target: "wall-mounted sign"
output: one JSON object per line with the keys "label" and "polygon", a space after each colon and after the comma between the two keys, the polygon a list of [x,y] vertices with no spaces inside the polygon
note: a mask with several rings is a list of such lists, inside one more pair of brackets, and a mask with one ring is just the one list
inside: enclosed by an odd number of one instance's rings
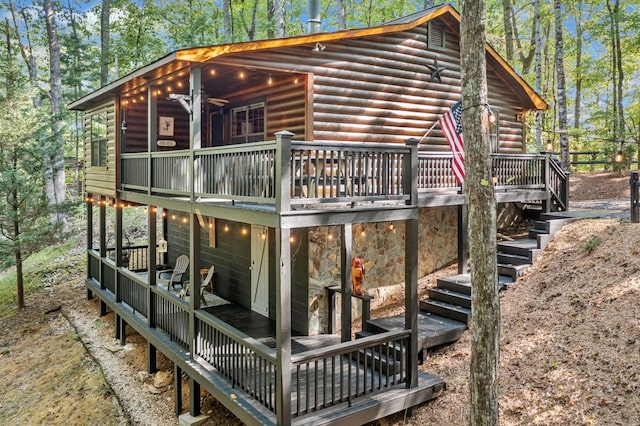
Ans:
{"label": "wall-mounted sign", "polygon": [[159,140],[158,139],[157,144],[159,147],[175,147],[176,145],[176,141],[174,140]]}
{"label": "wall-mounted sign", "polygon": [[158,132],[159,136],[174,136],[174,117],[160,116],[159,119],[159,127]]}

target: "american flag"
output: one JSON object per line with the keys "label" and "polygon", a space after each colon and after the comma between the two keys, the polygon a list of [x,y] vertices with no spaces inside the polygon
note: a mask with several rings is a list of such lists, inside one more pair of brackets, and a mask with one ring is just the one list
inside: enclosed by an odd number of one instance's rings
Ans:
{"label": "american flag", "polygon": [[441,116],[439,123],[444,135],[448,142],[451,150],[453,154],[452,169],[458,183],[463,184],[465,176],[464,161],[465,161],[464,146],[461,123],[462,103],[459,101],[452,105],[451,109]]}

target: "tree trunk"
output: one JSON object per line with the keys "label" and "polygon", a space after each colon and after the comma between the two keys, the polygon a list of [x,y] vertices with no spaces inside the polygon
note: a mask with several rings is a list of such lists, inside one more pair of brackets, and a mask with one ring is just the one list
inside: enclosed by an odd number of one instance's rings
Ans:
{"label": "tree trunk", "polygon": [[53,211],[52,222],[62,226],[65,231],[70,230],[70,222],[62,208],[65,202],[66,195],[64,161],[64,141],[62,135],[63,123],[62,112],[63,104],[60,63],[60,53],[55,16],[52,0],[44,1],[49,52],[50,74],[50,96],[52,121],[50,142],[47,151],[47,161],[45,177],[46,192]]}
{"label": "tree trunk", "polygon": [[[540,18],[540,0],[535,0],[534,5],[534,32],[535,54],[535,89],[538,94],[542,95],[542,42]],[[542,138],[542,125],[543,111],[537,111],[535,118],[535,139],[537,152],[541,152],[543,147]]]}
{"label": "tree trunk", "polygon": [[[573,129],[580,129],[581,119],[582,74],[582,59],[583,41],[582,10],[583,4],[582,0],[577,0],[574,6],[574,12],[576,31],[576,50],[575,81],[575,95],[574,118]],[[575,147],[580,147],[580,139],[578,134],[575,135]]]}
{"label": "tree trunk", "polygon": [[100,68],[100,86],[102,87],[106,85],[108,81],[109,45],[110,47],[110,0],[102,0],[101,17],[101,30],[100,37],[101,45]]}
{"label": "tree trunk", "polygon": [[513,62],[514,54],[514,42],[512,21],[513,7],[510,0],[502,0],[503,14],[503,19],[505,39],[506,55],[508,62]]}
{"label": "tree trunk", "polygon": [[36,109],[40,108],[42,103],[41,98],[41,94],[38,82],[38,76],[36,60],[33,54],[33,50],[31,45],[30,32],[26,19],[24,19],[24,25],[26,44],[22,42],[20,34],[20,27],[18,24],[16,16],[18,12],[16,10],[15,5],[13,0],[9,0],[9,3],[14,27],[20,48],[20,51],[28,70],[30,85],[34,92],[32,98],[34,106]]}
{"label": "tree trunk", "polygon": [[560,143],[561,163],[562,170],[566,173],[570,172],[569,147],[567,130],[568,128],[566,90],[563,52],[563,29],[562,25],[561,0],[554,0],[555,42],[555,59],[557,98],[558,122],[558,127]]}
{"label": "tree trunk", "polygon": [[346,28],[346,11],[345,0],[338,0],[338,30],[345,30]]}
{"label": "tree trunk", "polygon": [[469,246],[471,265],[472,297],[472,347],[470,373],[471,425],[497,425],[499,419],[498,398],[499,320],[499,306],[497,276],[496,235],[496,209],[494,189],[491,177],[491,153],[489,133],[489,110],[487,100],[486,61],[486,9],[485,0],[463,0],[461,10],[461,68],[463,113],[462,118],[463,133],[466,150],[466,173],[465,184],[469,207]]}
{"label": "tree trunk", "polygon": [[231,0],[223,0],[223,14],[224,36],[223,38],[226,43],[230,43],[233,39],[233,34],[231,14]]}

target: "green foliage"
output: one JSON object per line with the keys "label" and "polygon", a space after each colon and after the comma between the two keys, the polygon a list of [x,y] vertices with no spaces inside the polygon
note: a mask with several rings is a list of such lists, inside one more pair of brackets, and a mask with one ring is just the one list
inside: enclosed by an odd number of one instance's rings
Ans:
{"label": "green foliage", "polygon": [[[43,287],[45,271],[52,267],[56,266],[60,257],[67,254],[78,242],[74,240],[69,240],[61,244],[46,247],[34,254],[24,262],[25,291],[25,295],[31,294]],[[17,309],[16,278],[15,268],[11,268],[2,274],[0,280],[0,317],[8,314],[15,313]]]}
{"label": "green foliage", "polygon": [[594,234],[585,242],[581,245],[581,249],[587,253],[587,254],[591,254],[594,250],[602,244],[602,241],[600,237]]}

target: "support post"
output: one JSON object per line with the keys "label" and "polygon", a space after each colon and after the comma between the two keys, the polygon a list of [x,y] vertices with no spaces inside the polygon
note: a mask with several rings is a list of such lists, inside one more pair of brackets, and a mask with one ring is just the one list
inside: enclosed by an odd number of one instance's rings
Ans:
{"label": "support post", "polygon": [[157,370],[157,350],[155,346],[149,342],[147,342],[147,352],[148,356],[147,363],[147,372],[150,374],[154,374]]}
{"label": "support post", "polygon": [[195,311],[200,309],[200,290],[201,280],[199,271],[201,264],[200,258],[201,236],[201,227],[196,213],[190,213],[190,244],[189,255],[190,259],[189,268],[189,284],[190,298],[189,303],[190,307],[189,318],[189,341],[191,358],[196,353],[196,324]]}
{"label": "support post", "polygon": [[[93,248],[93,207],[92,194],[87,194],[86,205],[86,218],[87,222],[86,229],[86,248],[88,253],[92,252]],[[87,270],[86,279],[92,278],[91,263],[92,256],[87,253],[86,265],[86,272]],[[93,294],[91,290],[87,287],[87,300],[91,300],[93,298]]]}
{"label": "support post", "polygon": [[103,260],[106,256],[106,204],[107,202],[106,197],[100,196],[100,207],[99,228],[100,241],[99,252],[101,260],[100,265],[99,280],[101,289],[105,289],[106,287],[104,280],[105,275],[104,271],[105,265]]}
{"label": "support post", "polygon": [[147,168],[147,192],[150,196],[152,193],[153,179],[153,164],[151,158],[151,153],[157,151],[158,129],[157,98],[157,93],[154,85],[149,85],[147,88],[147,96],[148,124],[147,128],[148,136],[148,147]]}
{"label": "support post", "polygon": [[277,228],[275,235],[275,257],[278,263],[279,271],[276,275],[275,289],[276,321],[276,412],[278,425],[286,426],[291,424],[291,241],[291,229]]}
{"label": "support post", "polygon": [[457,211],[458,219],[458,231],[457,235],[458,257],[458,274],[462,274],[467,272],[468,248],[468,209],[466,198],[464,203],[458,207]]}
{"label": "support post", "polygon": [[277,212],[285,212],[290,210],[291,188],[291,141],[295,134],[291,132],[284,130],[275,133],[276,141],[275,176],[275,182],[276,208]]}
{"label": "support post", "polygon": [[175,401],[174,409],[176,416],[180,415],[182,411],[182,403],[183,405],[182,396],[182,380],[181,378],[182,374],[182,370],[177,363],[174,363],[174,403]]}
{"label": "support post", "polygon": [[114,207],[115,211],[115,259],[116,269],[114,278],[115,280],[114,285],[116,302],[122,302],[122,297],[120,289],[120,273],[119,268],[123,266],[122,258],[123,252],[123,207],[120,200],[116,199]]}
{"label": "support post", "polygon": [[411,152],[405,163],[405,183],[404,194],[410,194],[410,200],[406,203],[414,206],[418,204],[418,151],[419,140],[415,138],[409,138],[405,140],[405,144],[411,148]]}
{"label": "support post", "polygon": [[190,407],[190,414],[194,417],[198,417],[201,413],[200,389],[200,385],[197,381],[190,377],[189,379]]}
{"label": "support post", "polygon": [[633,223],[640,223],[640,192],[639,171],[631,171],[630,176],[630,210],[631,214],[630,221]]}
{"label": "support post", "polygon": [[417,322],[418,300],[417,280],[418,270],[418,221],[416,217],[405,221],[405,329],[411,330],[409,345],[407,352],[407,365],[408,367],[406,388],[413,388],[417,386],[418,382],[418,352],[417,348],[418,338]]}
{"label": "support post", "polygon": [[148,285],[146,298],[147,300],[147,322],[150,328],[155,328],[156,314],[155,293],[152,291],[156,284],[157,254],[157,206],[148,206],[148,246],[147,250],[148,254],[147,258],[148,272]]}
{"label": "support post", "polygon": [[352,223],[342,225],[341,230],[341,291],[342,295],[341,312],[341,342],[347,342],[351,340],[352,326],[351,306],[352,286],[351,282],[352,274],[351,269],[353,236],[352,238]]}
{"label": "support post", "polygon": [[114,313],[114,338],[116,339],[120,339],[121,333],[121,327],[120,316],[116,313]]}
{"label": "support post", "polygon": [[127,324],[124,318],[120,317],[120,345],[124,346],[125,344],[126,346],[126,328]]}
{"label": "support post", "polygon": [[[190,126],[190,148],[189,153],[190,157],[188,175],[190,198],[192,202],[195,198],[194,192],[195,188],[195,169],[196,165],[194,151],[202,147],[201,138],[202,109],[201,94],[201,68],[198,66],[192,66],[190,73],[190,85],[191,103]],[[191,275],[192,282],[196,276]]]}

